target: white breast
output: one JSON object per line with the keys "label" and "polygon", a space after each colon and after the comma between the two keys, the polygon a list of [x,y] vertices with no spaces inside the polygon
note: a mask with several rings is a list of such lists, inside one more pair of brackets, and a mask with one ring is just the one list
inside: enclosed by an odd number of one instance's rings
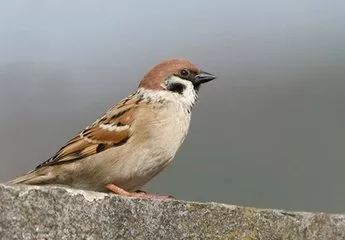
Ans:
{"label": "white breast", "polygon": [[[126,187],[130,189],[139,187],[143,185],[167,166],[173,158],[184,140],[188,131],[190,120],[190,114],[183,111],[177,106],[169,104],[166,106],[162,107],[154,112],[154,119],[146,119],[147,121],[142,121],[133,127],[138,134],[134,134],[131,142],[132,148],[132,152],[128,155],[129,157],[123,163],[121,167],[127,175],[131,176],[131,180],[126,183]],[[145,119],[144,115],[141,119]]]}

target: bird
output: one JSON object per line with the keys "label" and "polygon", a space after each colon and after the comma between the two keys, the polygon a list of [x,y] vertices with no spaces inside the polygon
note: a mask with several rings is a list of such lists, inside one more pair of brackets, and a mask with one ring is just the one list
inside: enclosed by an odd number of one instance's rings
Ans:
{"label": "bird", "polygon": [[139,190],[149,181],[169,165],[183,142],[189,130],[192,110],[198,99],[200,86],[215,79],[215,75],[201,70],[187,59],[177,59],[164,60],[146,73],[140,82],[136,91],[113,106],[98,119],[87,127],[64,145],[50,158],[39,165],[33,170],[9,182],[11,184],[45,185],[50,184],[66,185],[74,188],[101,192],[108,191],[124,196],[138,198],[166,198],[170,196],[160,196]]}

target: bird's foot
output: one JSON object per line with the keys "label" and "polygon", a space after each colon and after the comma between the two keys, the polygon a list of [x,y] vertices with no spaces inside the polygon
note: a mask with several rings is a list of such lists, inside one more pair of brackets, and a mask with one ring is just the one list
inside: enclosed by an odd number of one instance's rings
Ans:
{"label": "bird's foot", "polygon": [[169,195],[161,195],[151,194],[144,191],[138,190],[134,192],[129,192],[113,184],[107,184],[105,187],[112,192],[116,194],[129,197],[146,199],[163,200],[168,200],[173,199],[173,197]]}
{"label": "bird's foot", "polygon": [[176,199],[171,195],[157,195],[159,194],[148,193],[144,191],[140,190],[136,190],[135,193],[141,193],[146,195],[148,197],[146,198],[155,199],[159,199],[163,200]]}

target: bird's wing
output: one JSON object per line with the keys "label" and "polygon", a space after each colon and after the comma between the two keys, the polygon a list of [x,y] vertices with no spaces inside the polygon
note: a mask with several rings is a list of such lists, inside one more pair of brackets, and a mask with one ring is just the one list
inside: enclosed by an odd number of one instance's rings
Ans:
{"label": "bird's wing", "polygon": [[137,108],[142,103],[143,99],[139,98],[132,94],[131,96],[123,100],[107,112],[99,119],[89,126],[78,135],[72,139],[64,146],[51,158],[36,167],[37,169],[43,166],[59,164],[68,161],[78,160],[101,152],[109,148],[118,146],[125,143],[131,136],[131,126],[134,120],[134,116]]}

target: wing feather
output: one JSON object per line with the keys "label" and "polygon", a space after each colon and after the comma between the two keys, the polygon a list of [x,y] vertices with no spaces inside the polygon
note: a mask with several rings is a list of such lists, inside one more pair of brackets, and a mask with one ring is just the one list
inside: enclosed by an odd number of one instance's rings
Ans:
{"label": "wing feather", "polygon": [[39,165],[36,169],[48,165],[52,165],[67,161],[72,161],[85,158],[110,148],[118,146],[126,142],[131,137],[131,126],[134,120],[134,116],[137,108],[141,101],[142,100],[134,97],[136,96],[133,95],[123,100],[104,114],[102,117],[89,126],[78,135],[73,138],[56,153],[53,157]]}

